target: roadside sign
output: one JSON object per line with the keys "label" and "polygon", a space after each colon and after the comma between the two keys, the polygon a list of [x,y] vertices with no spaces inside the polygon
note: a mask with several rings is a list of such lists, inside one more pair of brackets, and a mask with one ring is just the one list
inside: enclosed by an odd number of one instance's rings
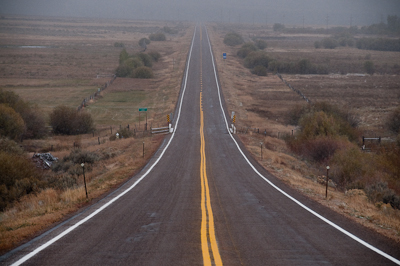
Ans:
{"label": "roadside sign", "polygon": [[226,59],[227,57],[226,53],[223,53],[223,59]]}
{"label": "roadside sign", "polygon": [[146,111],[147,111],[147,108],[139,108],[139,112]]}

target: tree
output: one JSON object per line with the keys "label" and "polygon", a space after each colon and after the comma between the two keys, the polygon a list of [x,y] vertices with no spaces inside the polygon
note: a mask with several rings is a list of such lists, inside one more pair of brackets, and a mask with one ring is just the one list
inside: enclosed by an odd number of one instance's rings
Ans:
{"label": "tree", "polygon": [[11,139],[16,140],[20,138],[24,132],[25,130],[25,124],[21,116],[12,108],[3,104],[0,104],[0,135],[3,136],[8,137]]}
{"label": "tree", "polygon": [[371,61],[365,61],[364,66],[365,71],[369,74],[371,75],[374,74],[375,70],[374,63]]}
{"label": "tree", "polygon": [[78,112],[73,108],[61,105],[63,106],[57,106],[50,115],[50,123],[52,127],[55,134],[61,134],[70,135],[83,134],[91,132],[94,128],[94,123],[92,118],[90,114],[83,111]]}

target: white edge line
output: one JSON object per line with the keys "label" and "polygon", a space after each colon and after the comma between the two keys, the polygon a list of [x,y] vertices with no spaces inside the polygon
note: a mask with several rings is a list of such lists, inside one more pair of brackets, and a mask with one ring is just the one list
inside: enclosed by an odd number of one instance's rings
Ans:
{"label": "white edge line", "polygon": [[237,142],[234,138],[229,129],[228,123],[226,117],[222,104],[220,92],[220,88],[218,82],[216,70],[214,62],[214,58],[211,47],[210,40],[209,40],[207,28],[205,27],[211,55],[214,73],[215,78],[218,91],[220,105],[223,115],[228,133],[236,145],[239,151],[247,162],[257,175],[258,175],[267,182],[274,188],[290,199],[309,212],[330,225],[351,238],[368,248],[385,257],[395,263],[400,265],[400,260],[393,257],[373,246],[361,239],[347,231],[329,220],[306,206],[285,192],[275,185],[268,179],[261,174],[251,163],[241,149]]}
{"label": "white edge line", "polygon": [[181,112],[181,109],[186,88],[188,74],[191,57],[193,45],[197,27],[196,25],[194,32],[187,62],[184,86],[180,102],[178,116],[175,127],[175,129],[169,141],[157,160],[154,163],[136,182],[123,192],[108,202],[91,214],[77,223],[50,240],[12,264],[12,266],[16,266],[20,265],[28,260],[63,237],[81,225],[89,220],[109,206],[114,202],[123,196],[132,189],[148,175],[151,171],[158,163],[161,159],[169,146],[174,137],[175,133],[179,120]]}

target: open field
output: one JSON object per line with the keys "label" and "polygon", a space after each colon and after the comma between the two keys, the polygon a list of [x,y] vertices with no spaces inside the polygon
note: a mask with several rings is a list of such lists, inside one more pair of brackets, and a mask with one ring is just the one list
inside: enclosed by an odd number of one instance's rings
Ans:
{"label": "open field", "polygon": [[[314,165],[297,157],[290,152],[282,138],[282,134],[292,134],[292,130],[296,133],[296,128],[285,123],[285,115],[290,108],[296,105],[307,105],[306,101],[292,90],[275,75],[269,72],[267,77],[256,76],[243,66],[242,61],[236,54],[240,46],[232,47],[225,45],[223,41],[225,34],[231,31],[235,31],[242,35],[246,42],[254,37],[266,40],[268,45],[265,50],[271,58],[284,62],[297,61],[301,59],[308,59],[314,64],[326,64],[331,74],[323,75],[296,75],[282,74],[283,79],[300,91],[312,101],[326,101],[337,105],[343,109],[351,111],[358,115],[360,119],[359,128],[365,136],[381,136],[387,141],[394,140],[396,136],[383,127],[388,114],[400,104],[400,75],[392,73],[397,69],[393,66],[400,61],[400,53],[358,50],[357,48],[315,49],[312,43],[327,36],[294,34],[287,36],[274,32],[271,27],[256,25],[236,25],[209,23],[208,28],[219,73],[220,81],[229,112],[236,111],[236,125],[240,132],[248,132],[238,136],[253,155],[262,165],[285,182],[315,200],[395,240],[400,242],[400,211],[392,209],[390,205],[376,206],[368,201],[363,191],[350,191],[344,193],[330,187],[328,200],[325,199],[325,187],[319,182],[326,172],[324,167]],[[367,59],[373,61],[377,69],[376,74],[372,75],[364,74],[363,64]],[[261,158],[260,143],[263,143],[263,157]],[[385,66],[391,74],[379,74],[385,71]],[[227,53],[227,60],[222,58],[222,53]]]}
{"label": "open field", "polygon": [[[178,98],[184,66],[193,32],[193,25],[188,23],[128,21],[115,20],[21,17],[7,17],[0,22],[0,89],[13,91],[25,100],[35,104],[47,119],[50,112],[58,105],[65,105],[75,108],[79,106],[84,98],[90,96],[112,78],[109,76],[96,78],[98,74],[114,74],[122,47],[114,47],[115,42],[123,43],[130,54],[144,50],[137,44],[140,39],[158,31],[165,26],[176,28],[180,31],[174,35],[167,34],[167,42],[153,42],[147,47],[147,51],[155,51],[161,54],[161,59],[153,64],[154,78],[149,80],[118,78],[95,99],[90,101],[85,109],[91,114],[95,122],[96,131],[92,134],[73,136],[50,136],[44,139],[23,141],[22,145],[31,155],[35,152],[50,152],[60,159],[70,154],[75,145],[86,151],[98,154],[102,159],[91,166],[92,170],[87,172],[89,199],[85,198],[82,175],[77,177],[78,186],[60,191],[56,189],[47,189],[36,195],[28,195],[0,215],[0,254],[33,237],[53,224],[64,219],[80,208],[93,202],[131,177],[144,166],[163,140],[163,135],[154,136],[144,131],[145,113],[141,112],[140,127],[138,108],[147,107],[148,128],[157,126],[166,125],[166,115],[173,112]],[[126,129],[127,125],[137,133],[135,137],[113,141],[109,140],[121,127]],[[49,171],[43,171],[44,176],[49,175]],[[143,157],[143,141],[145,145],[145,153]]]}

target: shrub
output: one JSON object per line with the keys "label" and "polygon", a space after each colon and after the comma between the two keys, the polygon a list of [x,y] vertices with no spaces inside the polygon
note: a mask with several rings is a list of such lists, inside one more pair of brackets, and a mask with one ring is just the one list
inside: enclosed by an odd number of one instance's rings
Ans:
{"label": "shrub", "polygon": [[119,63],[121,64],[126,60],[129,58],[129,54],[127,52],[125,48],[120,52],[119,59]]}
{"label": "shrub", "polygon": [[390,113],[386,122],[386,125],[388,129],[394,133],[399,134],[400,132],[400,106]]}
{"label": "shrub", "polygon": [[256,65],[258,66],[255,66],[251,72],[256,75],[261,76],[266,76],[267,74],[267,68],[261,65]]}
{"label": "shrub", "polygon": [[237,33],[233,32],[226,34],[224,38],[224,43],[229,46],[234,46],[242,44],[244,41],[241,35]]}
{"label": "shrub", "polygon": [[324,38],[321,42],[322,46],[326,49],[335,49],[338,45],[337,41],[333,38]]}
{"label": "shrub", "polygon": [[123,128],[118,130],[118,135],[119,133],[120,138],[127,138],[132,137],[134,136],[134,132],[130,130],[127,128]]}
{"label": "shrub", "polygon": [[145,48],[148,44],[150,44],[151,41],[149,39],[145,38],[141,38],[138,43],[141,47]]}
{"label": "shrub", "polygon": [[364,157],[370,156],[367,154],[363,154],[359,148],[355,146],[347,149],[340,150],[335,153],[330,163],[332,165],[332,179],[337,183],[340,188],[345,188],[349,184],[351,184],[361,179],[368,173],[372,176],[374,173],[368,171],[368,164],[365,163]]}
{"label": "shrub", "polygon": [[164,26],[163,29],[164,32],[170,34],[174,34],[178,33],[178,30],[176,29],[171,28],[167,26]]}
{"label": "shrub", "polygon": [[131,75],[133,70],[134,69],[130,66],[126,64],[121,64],[117,67],[116,72],[116,76],[119,77],[127,77]]}
{"label": "shrub", "polygon": [[400,209],[400,197],[397,195],[395,193],[392,189],[388,188],[388,186],[387,182],[377,182],[377,183],[370,185],[365,188],[365,190],[367,197],[370,201],[374,203],[378,202],[382,202],[386,204],[390,204],[393,208]]}
{"label": "shrub", "polygon": [[144,66],[138,68],[133,71],[132,77],[136,78],[140,78],[145,79],[153,78],[154,76],[152,69],[148,67]]}
{"label": "shrub", "polygon": [[150,55],[143,53],[139,53],[135,56],[138,58],[142,61],[143,65],[147,67],[152,67],[152,57]]}
{"label": "shrub", "polygon": [[150,51],[149,53],[148,51],[148,55],[152,58],[153,61],[158,62],[158,61],[161,57],[160,53],[159,53],[155,51]]}
{"label": "shrub", "polygon": [[123,47],[121,48],[125,47],[124,43],[120,42],[115,42],[114,45],[114,47]]}
{"label": "shrub", "polygon": [[374,74],[375,70],[374,63],[371,61],[365,61],[364,64],[364,69],[367,73],[371,75]]}
{"label": "shrub", "polygon": [[257,48],[253,43],[249,42],[242,45],[242,47],[238,50],[237,55],[242,58],[245,58],[250,52],[258,50],[257,49]]}
{"label": "shrub", "polygon": [[70,135],[83,134],[91,132],[94,128],[93,124],[93,120],[90,114],[83,111],[78,112],[73,108],[65,106],[57,106],[50,115],[50,123],[52,127],[55,134],[61,134]]}
{"label": "shrub", "polygon": [[273,26],[273,30],[276,31],[281,31],[285,29],[285,26],[284,25],[279,23],[275,23]]}
{"label": "shrub", "polygon": [[265,66],[263,67],[268,68],[268,64],[271,60],[268,56],[266,52],[262,51],[255,51],[248,54],[244,61],[244,66],[247,68],[253,68],[258,65]]}
{"label": "shrub", "polygon": [[40,188],[44,187],[45,182],[41,180],[40,175],[37,171],[35,166],[23,155],[21,155],[0,151],[0,211],[2,211],[11,203],[17,200],[23,196],[30,193],[39,191]]}
{"label": "shrub", "polygon": [[8,137],[9,138],[15,140],[19,139],[21,137],[25,130],[25,124],[22,118],[14,109],[3,104],[0,104],[0,136]]}
{"label": "shrub", "polygon": [[166,37],[165,34],[160,32],[161,33],[157,33],[151,34],[149,35],[149,39],[152,41],[166,41]]}
{"label": "shrub", "polygon": [[317,49],[321,48],[321,42],[319,41],[315,41],[314,43],[314,47]]}
{"label": "shrub", "polygon": [[22,155],[24,152],[21,148],[15,141],[5,138],[1,138],[0,141],[0,151],[1,151],[12,154]]}
{"label": "shrub", "polygon": [[259,40],[255,40],[254,43],[257,48],[261,50],[265,50],[263,49],[267,48],[267,43],[263,40],[257,39]]}
{"label": "shrub", "polygon": [[22,135],[23,138],[40,138],[46,135],[45,121],[41,112],[34,107],[31,107],[28,103],[23,101],[18,95],[13,92],[9,91],[4,91],[0,89],[0,104],[4,104],[12,108],[21,116],[24,121],[25,125],[25,129]]}

